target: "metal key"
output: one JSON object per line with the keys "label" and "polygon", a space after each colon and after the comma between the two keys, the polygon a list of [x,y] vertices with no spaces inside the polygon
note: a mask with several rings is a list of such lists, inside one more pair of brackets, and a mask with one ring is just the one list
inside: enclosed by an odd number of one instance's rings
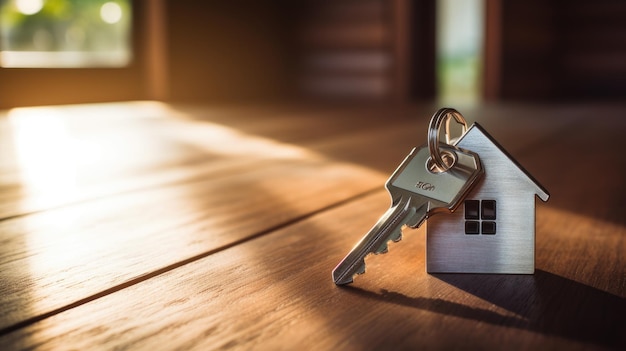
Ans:
{"label": "metal key", "polygon": [[365,265],[364,258],[370,253],[386,253],[388,240],[400,241],[402,235],[401,230],[404,225],[414,228],[418,227],[430,216],[439,212],[453,212],[461,201],[467,194],[483,173],[482,167],[477,154],[448,144],[439,143],[441,154],[449,166],[448,170],[441,170],[435,166],[430,158],[429,148],[425,145],[419,148],[414,148],[392,175],[385,185],[392,198],[392,205],[369,231],[337,266],[332,273],[335,284],[342,285],[352,283],[354,274],[361,274],[365,272]]}

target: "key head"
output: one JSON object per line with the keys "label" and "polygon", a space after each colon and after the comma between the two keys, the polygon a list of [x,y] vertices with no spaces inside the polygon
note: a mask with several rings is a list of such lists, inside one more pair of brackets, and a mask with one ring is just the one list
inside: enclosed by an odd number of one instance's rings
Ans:
{"label": "key head", "polygon": [[479,158],[476,153],[447,144],[440,143],[440,150],[450,161],[451,165],[446,171],[438,170],[433,164],[427,144],[418,148],[414,148],[385,184],[391,195],[393,204],[404,196],[418,196],[429,202],[428,214],[443,210],[454,211],[465,197],[475,183],[479,180],[483,173],[483,169]]}

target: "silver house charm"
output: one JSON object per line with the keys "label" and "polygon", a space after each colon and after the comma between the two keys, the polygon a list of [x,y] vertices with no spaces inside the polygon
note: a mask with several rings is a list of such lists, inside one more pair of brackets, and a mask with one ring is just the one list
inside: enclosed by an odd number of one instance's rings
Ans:
{"label": "silver house charm", "polygon": [[426,224],[426,269],[428,273],[492,273],[515,274],[533,274],[535,269],[535,195],[545,202],[549,197],[548,192],[495,141],[480,125],[474,123],[458,141],[455,146],[475,152],[479,155],[484,169],[484,176],[469,193],[454,213],[429,218]]}

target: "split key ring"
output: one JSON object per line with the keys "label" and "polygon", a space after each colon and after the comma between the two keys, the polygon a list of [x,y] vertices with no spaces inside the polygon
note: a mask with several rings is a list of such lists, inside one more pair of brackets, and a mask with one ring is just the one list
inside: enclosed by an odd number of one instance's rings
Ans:
{"label": "split key ring", "polygon": [[446,152],[442,152],[439,147],[439,137],[441,125],[445,122],[445,136],[447,145],[451,143],[450,132],[450,120],[452,116],[462,127],[462,136],[467,130],[467,123],[464,117],[456,110],[452,108],[441,108],[432,116],[428,129],[428,146],[431,159],[434,164],[434,171],[439,172],[444,172],[451,168],[454,164],[455,160],[453,155]]}

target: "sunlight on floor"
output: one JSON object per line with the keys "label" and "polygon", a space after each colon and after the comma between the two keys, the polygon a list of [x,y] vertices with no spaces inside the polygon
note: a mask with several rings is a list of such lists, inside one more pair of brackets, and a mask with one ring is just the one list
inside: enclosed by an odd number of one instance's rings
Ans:
{"label": "sunlight on floor", "polygon": [[232,128],[207,121],[195,120],[181,111],[175,110],[163,103],[146,101],[140,102],[77,105],[48,107],[17,108],[8,111],[8,124],[11,131],[10,141],[4,141],[10,151],[4,150],[3,168],[8,168],[12,175],[3,174],[3,182],[20,184],[20,194],[37,194],[37,200],[33,196],[25,197],[24,201],[34,204],[49,204],[67,200],[83,198],[90,188],[104,182],[111,184],[114,178],[124,178],[142,172],[149,172],[155,168],[162,168],[164,163],[185,162],[184,156],[190,157],[189,148],[194,147],[199,155],[193,157],[220,158],[232,158],[268,160],[284,159],[288,160],[323,159],[320,155],[301,147],[258,136],[247,134]]}
{"label": "sunlight on floor", "polygon": [[[36,212],[17,224],[22,227],[15,232],[25,234],[22,251],[27,253],[6,268],[32,283],[30,300],[33,313],[44,313],[138,276],[228,243],[234,237],[251,234],[260,229],[247,222],[236,209],[248,198],[250,190],[262,195],[263,203],[255,203],[258,209],[269,203],[284,206],[283,210],[265,219],[266,225],[274,225],[315,209],[318,192],[333,192],[328,197],[340,200],[380,182],[381,191],[385,176],[374,170],[358,165],[334,160],[304,147],[249,133],[207,120],[194,119],[192,115],[162,103],[145,101],[140,102],[21,108],[8,111],[5,145],[9,145],[0,165],[12,175],[1,181],[12,194],[2,193],[3,208],[19,213]],[[236,163],[250,174],[233,180],[232,169]],[[222,113],[206,107],[202,116]],[[185,182],[202,182],[202,187],[185,186]],[[223,186],[234,188],[226,194],[220,195]],[[173,169],[176,176],[163,177]],[[332,186],[340,183],[346,184],[338,190]],[[281,183],[288,183],[287,192]],[[300,196],[309,196],[304,202]]]}
{"label": "sunlight on floor", "polygon": [[78,159],[89,160],[98,156],[96,150],[90,150],[77,143],[67,129],[67,125],[58,109],[53,108],[43,109],[39,108],[34,110],[30,109],[14,109],[9,112],[9,121],[13,131],[15,156],[22,185],[28,189],[40,192],[44,191],[51,196],[72,196],[76,191],[76,166]]}
{"label": "sunlight on floor", "polygon": [[202,149],[212,154],[227,156],[233,156],[250,157],[264,159],[301,159],[322,158],[322,156],[302,147],[259,136],[247,134],[236,129],[206,121],[191,119],[189,115],[163,104],[162,109],[167,115],[177,117],[172,122],[170,131],[177,137]]}

